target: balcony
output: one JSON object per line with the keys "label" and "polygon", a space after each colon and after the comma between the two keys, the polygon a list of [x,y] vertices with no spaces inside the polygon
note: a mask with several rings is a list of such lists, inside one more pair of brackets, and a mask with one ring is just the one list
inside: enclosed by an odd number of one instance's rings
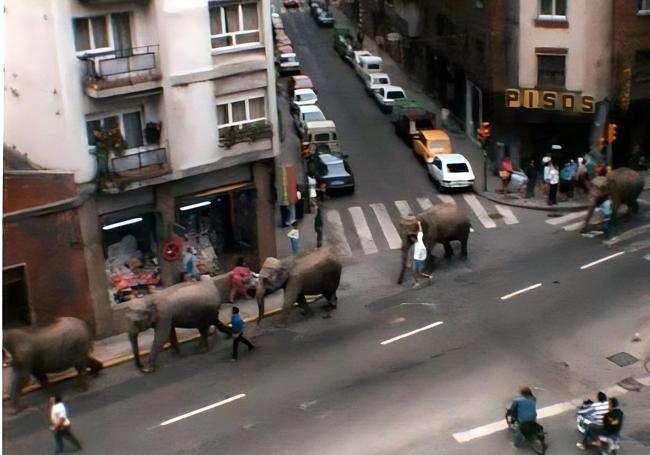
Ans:
{"label": "balcony", "polygon": [[159,45],[151,45],[92,54],[78,57],[84,62],[84,90],[89,97],[97,99],[120,95],[159,89],[161,85],[161,76],[157,63]]}
{"label": "balcony", "polygon": [[156,178],[171,172],[171,168],[168,162],[167,155],[167,143],[161,143],[161,144],[149,145],[131,149],[127,149],[121,156],[110,152],[108,156],[107,171],[101,181],[102,191],[111,193],[125,190],[128,184],[145,180]]}

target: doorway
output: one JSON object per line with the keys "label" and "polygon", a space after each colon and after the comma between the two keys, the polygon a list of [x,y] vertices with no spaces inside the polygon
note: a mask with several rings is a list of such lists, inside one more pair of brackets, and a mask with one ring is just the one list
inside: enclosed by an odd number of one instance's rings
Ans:
{"label": "doorway", "polygon": [[3,330],[18,327],[29,325],[31,324],[31,313],[28,301],[28,294],[25,265],[24,264],[3,268]]}

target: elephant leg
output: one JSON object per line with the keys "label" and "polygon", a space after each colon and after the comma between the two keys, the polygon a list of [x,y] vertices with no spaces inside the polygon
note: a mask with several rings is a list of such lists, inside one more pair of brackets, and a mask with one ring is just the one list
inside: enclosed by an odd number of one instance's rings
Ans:
{"label": "elephant leg", "polygon": [[639,205],[636,199],[633,199],[628,205],[628,213],[632,215],[636,215],[637,214],[639,209]]}
{"label": "elephant leg", "polygon": [[307,317],[311,315],[312,311],[308,304],[304,295],[305,294],[300,294],[297,299],[299,307],[301,308],[303,312],[303,316]]}
{"label": "elephant leg", "polygon": [[200,334],[200,338],[199,347],[206,353],[209,349],[208,339],[209,331],[209,326],[203,326],[198,328],[198,330]]}
{"label": "elephant leg", "polygon": [[92,356],[91,355],[87,355],[86,359],[87,365],[89,368],[92,375],[94,375],[98,374],[99,370],[103,369],[103,363]]}
{"label": "elephant leg", "polygon": [[444,257],[448,260],[453,256],[453,249],[451,245],[450,241],[445,241],[447,242],[443,242],[444,251],[445,251]]}
{"label": "elephant leg", "polygon": [[134,359],[135,364],[137,369],[142,370],[142,366],[140,358],[140,353],[138,343],[138,333],[136,332],[134,333],[129,333],[129,339],[132,347],[132,351]]}
{"label": "elephant leg", "polygon": [[461,259],[466,260],[468,257],[468,236],[465,236],[461,241],[461,256],[460,254]]}
{"label": "elephant leg", "polygon": [[49,386],[49,381],[46,374],[44,373],[38,372],[40,373],[33,373],[33,375],[41,385],[44,389],[45,388]]}
{"label": "elephant leg", "polygon": [[17,409],[19,406],[21,391],[23,387],[23,384],[27,382],[29,378],[29,376],[27,372],[14,366],[12,369],[12,376],[10,390],[10,399],[13,407]]}
{"label": "elephant leg", "polygon": [[590,221],[593,215],[593,213],[596,207],[596,203],[594,203],[590,205],[588,212],[585,219],[583,227],[581,231],[583,233],[587,231],[589,224]]}
{"label": "elephant leg", "polygon": [[170,331],[169,340],[172,347],[177,354],[180,354],[180,345],[177,338],[176,332],[174,327],[172,327]]}
{"label": "elephant leg", "polygon": [[[225,334],[227,338],[232,338],[232,329],[228,326],[222,323],[219,318],[219,317],[218,313],[217,316],[214,322],[216,322],[214,324],[217,330]],[[216,332],[215,330],[215,334],[216,336]]]}
{"label": "elephant leg", "polygon": [[82,390],[88,390],[89,386],[87,371],[87,366],[88,366],[85,355],[84,358],[79,360],[75,363],[74,367],[78,374],[77,378],[77,382],[79,386]]}
{"label": "elephant leg", "polygon": [[154,328],[154,338],[149,359],[149,364],[147,369],[143,370],[143,372],[152,372],[155,370],[157,357],[162,348],[167,341],[171,334],[172,325],[171,324],[171,320],[167,321],[159,321],[157,325]]}
{"label": "elephant leg", "polygon": [[280,325],[285,327],[288,323],[288,318],[291,311],[294,303],[298,300],[300,294],[297,288],[294,288],[294,286],[287,286],[285,289],[284,300],[281,314],[280,319]]}

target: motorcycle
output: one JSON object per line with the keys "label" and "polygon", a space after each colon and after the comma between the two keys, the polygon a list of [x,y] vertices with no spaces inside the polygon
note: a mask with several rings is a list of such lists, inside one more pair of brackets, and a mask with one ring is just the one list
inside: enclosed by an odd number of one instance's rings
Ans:
{"label": "motorcycle", "polygon": [[515,441],[525,441],[537,454],[541,455],[545,454],[547,447],[545,440],[546,434],[542,426],[537,423],[537,430],[532,434],[527,437],[524,436],[519,429],[519,424],[512,417],[510,409],[506,409],[505,419],[508,426],[514,437]]}
{"label": "motorcycle", "polygon": [[[608,436],[600,435],[597,441],[589,441],[590,446],[599,447],[601,455],[616,455],[620,447],[620,436]],[[582,434],[586,433],[587,427],[593,423],[590,413],[580,412],[587,410],[592,403],[591,400],[586,400],[578,409],[576,416],[576,420],[577,430]]]}

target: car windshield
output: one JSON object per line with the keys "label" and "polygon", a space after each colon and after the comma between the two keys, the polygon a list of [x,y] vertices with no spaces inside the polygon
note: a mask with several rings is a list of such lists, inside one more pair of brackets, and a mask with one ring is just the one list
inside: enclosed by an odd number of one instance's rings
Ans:
{"label": "car windshield", "polygon": [[367,68],[372,70],[376,70],[380,69],[380,65],[378,64],[369,64],[368,63]]}
{"label": "car windshield", "polygon": [[[320,133],[314,135],[313,140],[315,142],[325,142],[330,141],[330,137],[330,133]],[[332,138],[331,140],[336,140],[336,135],[332,133]]]}
{"label": "car windshield", "polygon": [[441,148],[445,147],[446,143],[446,141],[440,140],[432,140],[428,142],[428,147],[433,148]]}
{"label": "car windshield", "polygon": [[400,99],[405,97],[404,93],[397,91],[392,91],[387,93],[387,98],[390,99]]}
{"label": "car windshield", "polygon": [[299,80],[295,85],[296,88],[312,88],[312,85],[310,81],[306,80]]}
{"label": "car windshield", "polygon": [[282,57],[282,62],[285,63],[294,62],[296,61],[296,57],[292,56],[288,56],[290,57]]}
{"label": "car windshield", "polygon": [[346,175],[347,173],[342,162],[338,162],[340,163],[331,164],[327,165],[328,170],[328,174],[337,176],[338,175]]}
{"label": "car windshield", "polygon": [[452,173],[461,173],[468,172],[469,170],[466,164],[464,163],[449,163],[447,166],[448,171]]}
{"label": "car windshield", "polygon": [[316,95],[312,93],[308,93],[304,94],[301,94],[297,95],[297,101],[308,101],[316,99]]}
{"label": "car windshield", "polygon": [[305,122],[320,121],[325,120],[325,118],[322,112],[308,112],[303,114],[303,118]]}
{"label": "car windshield", "polygon": [[383,84],[381,85],[389,84],[389,82],[388,78],[376,78],[375,80],[374,78],[374,83],[377,84]]}

